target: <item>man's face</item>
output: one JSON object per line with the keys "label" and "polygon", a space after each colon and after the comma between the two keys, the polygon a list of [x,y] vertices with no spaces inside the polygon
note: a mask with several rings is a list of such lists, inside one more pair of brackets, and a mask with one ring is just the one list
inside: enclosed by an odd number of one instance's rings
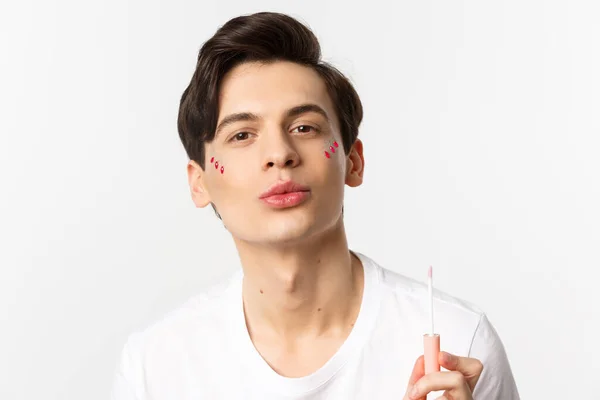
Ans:
{"label": "man's face", "polygon": [[[212,202],[221,216],[225,225],[235,238],[246,242],[267,244],[294,243],[329,229],[337,223],[341,217],[345,183],[355,187],[362,182],[362,145],[359,140],[348,157],[344,154],[337,116],[323,79],[311,68],[288,62],[276,62],[271,64],[245,63],[231,70],[224,78],[220,87],[219,112],[215,139],[206,145],[205,170],[201,171],[193,161],[188,169],[193,196],[197,206],[202,207]],[[302,186],[306,191],[265,198],[264,193],[275,184],[291,181]]]}

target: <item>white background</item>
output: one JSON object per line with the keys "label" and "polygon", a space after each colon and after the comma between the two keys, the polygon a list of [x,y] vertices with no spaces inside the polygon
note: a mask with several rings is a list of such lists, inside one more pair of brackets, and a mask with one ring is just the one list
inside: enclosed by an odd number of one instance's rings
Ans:
{"label": "white background", "polygon": [[284,11],[306,22],[321,40],[324,57],[351,77],[363,101],[366,116],[359,135],[365,143],[366,169],[364,186],[347,190],[345,216],[351,248],[369,255],[385,267],[422,280],[429,264],[434,265],[437,287],[483,308],[503,339],[523,399],[600,398],[598,386],[598,269],[600,265],[600,29],[600,10],[596,2],[556,1],[436,1],[366,2],[351,4],[347,1],[109,1],[3,1],[0,10],[0,399],[106,399],[117,357],[128,333],[148,324],[239,265],[231,239],[211,210],[193,208],[184,174],[187,160],[175,129],[179,98],[192,75],[199,46],[231,17],[260,10]]}

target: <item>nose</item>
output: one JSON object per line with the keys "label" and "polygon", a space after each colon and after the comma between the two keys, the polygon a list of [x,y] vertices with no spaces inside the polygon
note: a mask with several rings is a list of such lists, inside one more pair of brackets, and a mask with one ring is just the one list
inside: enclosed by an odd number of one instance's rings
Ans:
{"label": "nose", "polygon": [[300,164],[300,157],[293,145],[287,132],[282,132],[279,134],[270,135],[271,137],[267,140],[267,144],[265,152],[265,156],[263,164],[263,169],[266,170],[276,167],[281,169],[286,168],[293,168]]}

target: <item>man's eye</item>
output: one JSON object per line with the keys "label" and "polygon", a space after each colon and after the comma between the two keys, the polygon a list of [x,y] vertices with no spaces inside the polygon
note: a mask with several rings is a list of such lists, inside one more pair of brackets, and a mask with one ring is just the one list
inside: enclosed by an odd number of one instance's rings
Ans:
{"label": "man's eye", "polygon": [[310,133],[312,129],[312,132],[317,131],[317,129],[309,125],[301,125],[294,129],[294,131],[298,130],[300,134],[301,133]]}
{"label": "man's eye", "polygon": [[234,141],[242,141],[248,139],[249,133],[247,132],[240,132],[236,134],[229,140]]}

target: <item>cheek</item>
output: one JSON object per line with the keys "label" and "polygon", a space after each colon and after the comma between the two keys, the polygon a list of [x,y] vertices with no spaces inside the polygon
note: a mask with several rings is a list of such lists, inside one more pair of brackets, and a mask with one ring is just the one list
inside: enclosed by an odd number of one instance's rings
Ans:
{"label": "cheek", "polygon": [[208,161],[207,171],[210,175],[211,191],[211,195],[216,203],[230,203],[247,198],[246,194],[253,194],[253,185],[257,178],[251,175],[254,173],[253,169],[247,167],[248,163],[239,158],[233,159],[225,157],[211,156]]}
{"label": "cheek", "polygon": [[327,140],[324,144],[324,148],[323,153],[325,157],[329,159],[336,155],[337,154],[339,154],[340,149],[339,144],[336,140],[332,139],[331,140]]}
{"label": "cheek", "polygon": [[332,187],[342,183],[343,185],[345,166],[345,156],[340,144],[336,147],[333,140],[326,140],[305,151],[302,155],[304,162],[303,172],[308,180],[313,184],[328,192]]}
{"label": "cheek", "polygon": [[321,153],[322,158],[326,159],[328,174],[338,177],[345,175],[346,159],[345,154],[341,145],[339,141],[334,138],[329,138],[324,141],[323,146]]}
{"label": "cheek", "polygon": [[210,160],[210,166],[212,170],[214,168],[218,173],[223,174],[224,174],[225,168],[223,163],[217,157],[211,156]]}

